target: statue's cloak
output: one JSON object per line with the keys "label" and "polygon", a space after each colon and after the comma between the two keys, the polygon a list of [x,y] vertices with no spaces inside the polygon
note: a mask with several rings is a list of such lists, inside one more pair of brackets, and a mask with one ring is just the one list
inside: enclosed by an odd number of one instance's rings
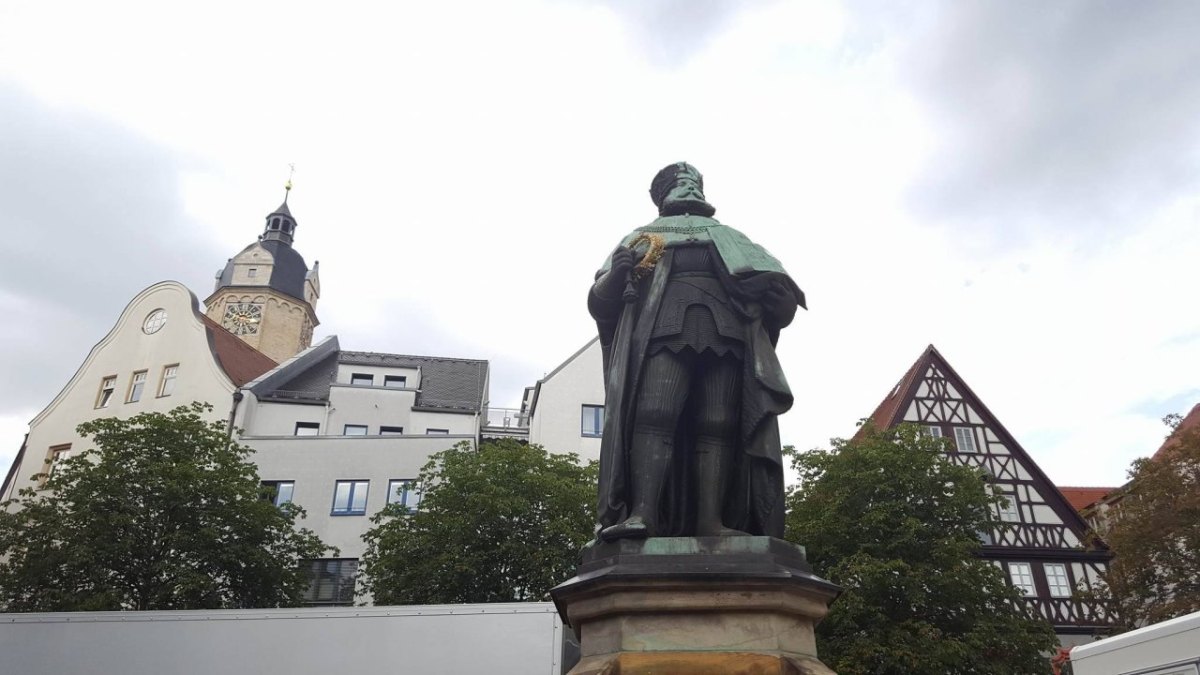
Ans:
{"label": "statue's cloak", "polygon": [[[671,270],[674,246],[711,242],[718,255],[717,273],[743,323],[744,354],[736,464],[725,505],[724,524],[754,535],[783,536],[784,518],[782,458],[777,417],[790,408],[794,400],[774,351],[779,329],[764,322],[763,309],[756,300],[773,283],[793,293],[800,306],[805,306],[804,295],[776,258],[736,230],[710,218],[686,215],[662,217],[624,237],[620,246],[626,246],[643,233],[662,236],[666,247],[651,276],[639,283],[637,301],[624,304],[617,312],[595,312],[603,355],[606,401],[600,463],[598,518],[601,529],[622,522],[629,516],[628,452],[632,441],[636,391],[660,304]],[[659,524],[658,536],[677,536],[691,532],[687,471],[688,456],[676,457],[663,496],[666,521]],[[687,425],[680,425],[675,446],[678,452],[690,455],[693,445]],[[611,262],[607,259],[600,275]]]}

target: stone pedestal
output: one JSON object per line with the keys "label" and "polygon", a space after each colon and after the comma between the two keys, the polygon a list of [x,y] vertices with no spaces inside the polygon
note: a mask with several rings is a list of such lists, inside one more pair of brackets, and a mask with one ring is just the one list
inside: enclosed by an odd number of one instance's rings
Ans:
{"label": "stone pedestal", "polygon": [[580,639],[582,659],[569,675],[834,675],[817,657],[813,630],[840,589],[812,574],[801,547],[770,537],[710,537],[706,538],[658,538],[600,543],[585,551],[577,576],[550,591],[561,615]]}

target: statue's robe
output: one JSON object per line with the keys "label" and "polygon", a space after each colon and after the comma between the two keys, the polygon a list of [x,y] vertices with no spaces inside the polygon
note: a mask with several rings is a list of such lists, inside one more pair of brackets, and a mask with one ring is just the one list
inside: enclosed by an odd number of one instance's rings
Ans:
{"label": "statue's robe", "polygon": [[[619,245],[627,246],[641,234],[655,234],[665,239],[665,249],[651,276],[639,283],[637,300],[617,308],[600,300],[593,292],[589,303],[598,326],[605,374],[606,404],[600,463],[598,524],[601,529],[624,521],[630,515],[629,460],[639,380],[672,265],[673,247],[711,243],[717,254],[717,275],[744,324],[742,371],[736,462],[725,503],[724,524],[753,535],[784,536],[783,470],[777,417],[792,406],[794,400],[774,351],[780,327],[771,324],[756,299],[774,283],[793,294],[799,306],[805,307],[804,294],[772,255],[739,232],[711,218],[685,215],[661,217],[626,236]],[[658,536],[690,535],[693,525],[686,457],[676,457],[665,487]],[[675,446],[680,453],[691,452],[690,428],[680,423]],[[607,272],[609,259],[597,276]]]}

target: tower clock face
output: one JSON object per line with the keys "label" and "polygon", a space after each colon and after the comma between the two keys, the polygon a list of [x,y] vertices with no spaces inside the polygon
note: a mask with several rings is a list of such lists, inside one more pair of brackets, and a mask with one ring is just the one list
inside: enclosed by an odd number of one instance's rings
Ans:
{"label": "tower clock face", "polygon": [[257,334],[262,317],[262,305],[253,303],[228,303],[223,318],[223,326],[235,335]]}

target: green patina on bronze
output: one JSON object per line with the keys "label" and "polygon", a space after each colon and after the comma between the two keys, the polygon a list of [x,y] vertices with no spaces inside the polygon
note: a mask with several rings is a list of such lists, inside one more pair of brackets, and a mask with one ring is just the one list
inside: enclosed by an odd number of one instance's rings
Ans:
{"label": "green patina on bronze", "polygon": [[692,552],[687,541],[653,542],[662,537],[783,537],[783,463],[777,417],[791,408],[794,399],[774,350],[780,333],[805,303],[804,295],[776,258],[738,231],[715,220],[715,208],[704,198],[702,174],[682,161],[662,168],[651,182],[650,197],[659,210],[657,219],[626,234],[604,263],[588,296],[589,311],[597,322],[605,374],[605,425],[601,446],[598,516],[598,540],[649,539],[651,550],[662,548],[664,555]]}
{"label": "green patina on bronze", "polygon": [[[726,268],[731,274],[738,275],[766,272],[787,274],[781,263],[765,249],[737,230],[708,217],[685,214],[659,217],[649,224],[634,230],[622,240],[621,246],[628,246],[634,239],[643,234],[655,234],[662,237],[667,247],[709,242],[715,246]],[[611,261],[606,258],[601,270],[608,271]],[[644,244],[637,252],[644,253]]]}

